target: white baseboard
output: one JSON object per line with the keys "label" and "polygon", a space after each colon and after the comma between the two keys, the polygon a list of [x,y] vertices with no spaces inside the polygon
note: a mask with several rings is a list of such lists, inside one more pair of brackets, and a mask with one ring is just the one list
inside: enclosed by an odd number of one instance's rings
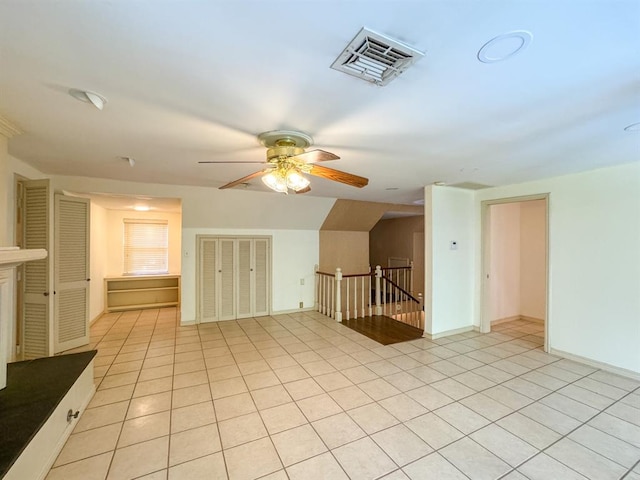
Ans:
{"label": "white baseboard", "polygon": [[472,325],[465,327],[459,328],[437,333],[437,334],[433,335],[426,332],[424,333],[424,337],[430,340],[434,340],[445,337],[458,334],[465,333],[470,331],[477,330],[478,327]]}
{"label": "white baseboard", "polygon": [[102,316],[106,313],[105,312],[104,310],[102,311],[92,319],[90,320],[89,324],[91,325]]}
{"label": "white baseboard", "polygon": [[496,325],[513,321],[520,320],[544,324],[544,319],[522,315],[513,315],[515,316],[506,317],[494,320],[491,321],[491,326]]}
{"label": "white baseboard", "polygon": [[271,316],[283,315],[288,314],[313,311],[317,310],[313,307],[303,307],[305,308],[300,308],[284,310],[274,311],[271,314]]}
{"label": "white baseboard", "polygon": [[640,382],[640,372],[638,372],[614,366],[609,364],[573,354],[560,350],[550,348],[549,354],[588,365],[608,372],[635,380]]}
{"label": "white baseboard", "polygon": [[540,318],[527,316],[523,315],[520,315],[520,318],[527,321],[532,322],[543,324],[545,323],[545,320]]}

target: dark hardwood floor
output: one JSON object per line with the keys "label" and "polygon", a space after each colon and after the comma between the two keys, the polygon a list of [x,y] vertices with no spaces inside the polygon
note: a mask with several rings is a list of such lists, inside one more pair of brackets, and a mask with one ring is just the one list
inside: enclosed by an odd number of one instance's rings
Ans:
{"label": "dark hardwood floor", "polygon": [[368,337],[375,341],[384,345],[394,344],[421,338],[423,334],[423,330],[406,324],[385,316],[370,316],[362,318],[346,320],[341,321],[343,325]]}

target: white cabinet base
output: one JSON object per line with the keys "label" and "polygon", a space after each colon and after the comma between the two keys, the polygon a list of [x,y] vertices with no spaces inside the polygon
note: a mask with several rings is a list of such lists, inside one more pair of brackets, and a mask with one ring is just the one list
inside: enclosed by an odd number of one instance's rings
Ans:
{"label": "white cabinet base", "polygon": [[80,376],[60,402],[57,407],[24,450],[3,478],[3,480],[43,480],[50,469],[78,421],[79,417],[67,423],[67,414],[68,410],[83,412],[95,393],[93,360],[91,360]]}

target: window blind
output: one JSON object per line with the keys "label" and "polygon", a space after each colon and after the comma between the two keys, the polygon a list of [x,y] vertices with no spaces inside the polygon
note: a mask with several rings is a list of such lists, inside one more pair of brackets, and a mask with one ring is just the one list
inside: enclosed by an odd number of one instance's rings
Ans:
{"label": "window blind", "polygon": [[168,273],[168,220],[124,219],[124,274],[153,274]]}

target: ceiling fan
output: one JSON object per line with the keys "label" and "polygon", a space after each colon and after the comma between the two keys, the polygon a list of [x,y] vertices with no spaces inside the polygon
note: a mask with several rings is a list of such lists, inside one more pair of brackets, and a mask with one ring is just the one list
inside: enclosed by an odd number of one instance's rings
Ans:
{"label": "ceiling fan", "polygon": [[258,171],[219,187],[219,189],[226,189],[245,183],[254,178],[262,175],[262,181],[270,188],[281,193],[288,193],[291,189],[297,194],[310,192],[310,182],[303,174],[313,175],[360,188],[368,185],[368,179],[363,177],[319,165],[317,163],[341,158],[332,153],[318,149],[305,152],[305,149],[311,145],[313,141],[311,137],[303,132],[284,130],[277,130],[262,133],[258,137],[259,141],[267,148],[267,157],[265,162],[244,161],[240,162],[216,161],[199,161],[203,164],[222,164],[247,163],[264,164],[264,168]]}

